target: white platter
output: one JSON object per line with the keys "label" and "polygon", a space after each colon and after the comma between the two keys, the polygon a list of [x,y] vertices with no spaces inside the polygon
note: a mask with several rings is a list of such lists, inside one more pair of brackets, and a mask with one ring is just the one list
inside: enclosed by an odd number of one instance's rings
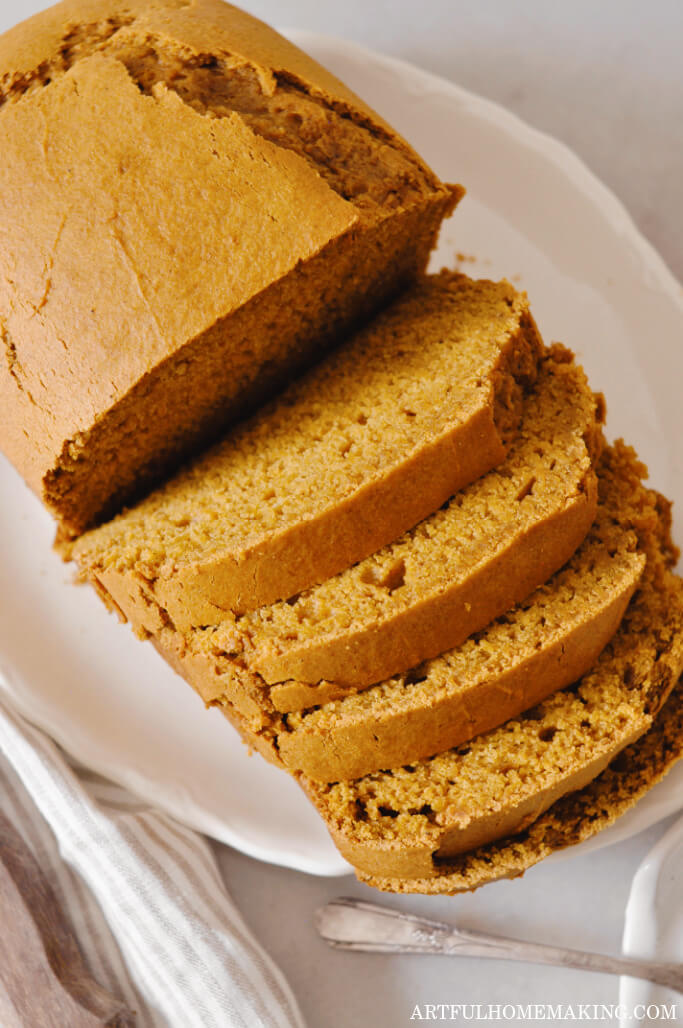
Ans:
{"label": "white platter", "polygon": [[[545,340],[561,340],[578,352],[595,386],[608,394],[610,436],[627,436],[650,466],[654,484],[676,501],[678,512],[683,513],[683,416],[680,394],[683,368],[681,288],[618,202],[564,146],[526,126],[505,110],[406,64],[367,52],[352,44],[294,32],[291,37],[339,75],[404,134],[444,178],[468,185],[468,195],[444,231],[434,266],[461,264],[469,274],[508,278],[528,291]],[[165,666],[150,646],[138,643],[127,628],[118,625],[89,590],[70,585],[72,573],[51,551],[52,522],[6,462],[0,458],[0,667],[0,684],[30,721],[45,729],[77,759],[130,788],[187,823],[255,857],[324,876],[347,872],[319,819],[292,781],[247,752],[219,713],[205,711],[190,689]],[[681,767],[614,827],[583,847],[604,845],[637,832],[680,806]],[[683,523],[679,515],[675,535],[683,541]]]}

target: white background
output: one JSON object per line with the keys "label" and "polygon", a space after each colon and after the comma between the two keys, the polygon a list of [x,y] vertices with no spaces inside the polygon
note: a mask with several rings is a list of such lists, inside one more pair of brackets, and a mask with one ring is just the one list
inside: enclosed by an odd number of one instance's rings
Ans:
{"label": "white background", "polygon": [[[680,67],[683,32],[683,2],[611,0],[557,4],[547,0],[482,0],[478,2],[355,0],[328,3],[311,0],[250,0],[243,6],[270,23],[344,36],[375,49],[407,59],[501,103],[537,127],[568,143],[624,202],[642,231],[659,250],[679,279],[683,277],[683,76]],[[618,981],[604,976],[520,965],[426,958],[361,957],[331,952],[315,938],[311,917],[316,906],[339,894],[376,898],[352,879],[323,880],[268,866],[218,846],[216,850],[230,891],[256,934],[287,974],[311,1028],[408,1025],[415,1003],[616,1003]],[[403,898],[390,901],[403,909],[499,932],[584,948],[618,950],[632,872],[663,829],[656,828],[621,845],[563,863],[535,868],[524,880],[490,886],[478,894],[454,899]],[[47,5],[41,2],[0,2],[0,31]]]}

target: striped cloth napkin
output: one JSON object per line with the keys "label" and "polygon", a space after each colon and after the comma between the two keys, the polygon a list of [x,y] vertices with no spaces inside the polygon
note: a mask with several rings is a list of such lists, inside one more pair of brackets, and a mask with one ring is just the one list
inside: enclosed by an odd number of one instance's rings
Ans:
{"label": "striped cloth napkin", "polygon": [[87,965],[96,981],[134,1010],[139,1028],[304,1028],[295,999],[281,973],[251,935],[228,894],[205,839],[139,801],[122,788],[70,763],[59,748],[0,701],[0,810],[24,838],[52,886],[78,940]]}

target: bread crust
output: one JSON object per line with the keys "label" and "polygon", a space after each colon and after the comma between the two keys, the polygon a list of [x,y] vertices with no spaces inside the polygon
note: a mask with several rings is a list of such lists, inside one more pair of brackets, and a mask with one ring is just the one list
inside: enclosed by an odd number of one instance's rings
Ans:
{"label": "bread crust", "polygon": [[[237,62],[254,64],[266,85],[272,86],[276,73],[286,72],[319,96],[377,128],[393,140],[402,138],[375,111],[330,72],[268,25],[245,11],[221,0],[69,0],[64,0],[18,24],[0,36],[0,76],[20,85],[54,61],[65,44],[77,49],[83,42],[83,27],[99,32],[103,39],[134,24],[143,35],[163,35],[175,41],[190,53],[231,55]],[[401,139],[403,147],[414,153],[407,143]]]}

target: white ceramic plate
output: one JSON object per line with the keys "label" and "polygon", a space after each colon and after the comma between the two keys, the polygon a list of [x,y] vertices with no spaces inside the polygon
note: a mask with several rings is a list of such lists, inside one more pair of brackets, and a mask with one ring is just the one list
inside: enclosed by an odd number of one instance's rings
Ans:
{"label": "white ceramic plate", "polygon": [[[634,878],[626,910],[623,940],[623,952],[628,955],[646,959],[683,963],[683,818],[679,818],[648,854],[641,864]],[[620,1028],[639,1028],[640,1025],[654,1023],[655,1019],[634,1018],[635,1010],[646,1010],[650,1005],[670,1006],[676,1002],[680,1011],[681,998],[675,992],[639,979],[621,978],[619,999],[624,1012]]]}
{"label": "white ceramic plate", "polygon": [[[370,53],[348,43],[297,33],[292,37],[361,94],[414,144],[444,179],[466,183],[470,192],[444,231],[434,267],[459,262],[471,275],[506,276],[528,290],[545,340],[561,340],[577,351],[596,387],[608,393],[610,433],[631,439],[650,465],[654,483],[683,507],[683,419],[679,394],[683,374],[681,289],[617,201],[565,147],[534,131],[501,108],[408,65]],[[150,646],[139,643],[107,613],[91,591],[70,586],[71,572],[51,553],[52,522],[6,462],[0,463],[0,658],[7,690],[20,710],[83,762],[132,789],[185,822],[255,857],[322,875],[342,874],[349,868],[334,849],[320,821],[291,779],[248,754],[219,713],[206,711],[190,689],[166,667]],[[676,808],[683,775],[676,772],[615,827],[592,844],[604,844],[641,829]]]}

